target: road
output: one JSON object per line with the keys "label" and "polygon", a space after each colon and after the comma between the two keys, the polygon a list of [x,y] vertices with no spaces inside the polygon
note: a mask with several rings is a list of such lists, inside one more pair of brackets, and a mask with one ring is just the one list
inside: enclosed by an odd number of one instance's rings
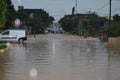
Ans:
{"label": "road", "polygon": [[120,50],[118,49],[109,48],[106,43],[100,42],[98,39],[94,38],[90,38],[84,39],[83,37],[67,35],[63,35],[55,34],[56,35],[50,34],[46,34],[48,35],[39,35],[35,38],[31,37],[23,44],[20,44],[12,43],[9,51],[4,54],[0,55],[0,80],[119,80],[120,78]]}

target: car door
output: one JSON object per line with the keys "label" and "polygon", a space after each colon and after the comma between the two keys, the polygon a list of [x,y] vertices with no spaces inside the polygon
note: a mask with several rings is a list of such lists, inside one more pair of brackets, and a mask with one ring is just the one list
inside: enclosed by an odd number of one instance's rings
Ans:
{"label": "car door", "polygon": [[10,31],[6,31],[2,33],[1,36],[1,41],[9,41],[9,35]]}

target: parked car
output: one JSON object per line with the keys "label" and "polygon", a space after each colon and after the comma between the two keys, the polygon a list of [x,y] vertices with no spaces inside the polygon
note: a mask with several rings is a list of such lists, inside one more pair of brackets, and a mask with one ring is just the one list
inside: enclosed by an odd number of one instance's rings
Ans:
{"label": "parked car", "polygon": [[26,31],[24,30],[6,30],[1,33],[0,34],[0,41],[9,41],[12,42],[10,41],[14,42],[13,41],[17,42],[15,41],[20,42],[25,42],[23,41],[27,40]]}

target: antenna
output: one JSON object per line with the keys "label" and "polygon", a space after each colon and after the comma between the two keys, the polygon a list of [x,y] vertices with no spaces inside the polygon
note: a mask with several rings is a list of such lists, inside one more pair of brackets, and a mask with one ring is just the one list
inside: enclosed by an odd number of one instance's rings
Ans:
{"label": "antenna", "polygon": [[75,2],[75,12],[77,15],[77,0]]}

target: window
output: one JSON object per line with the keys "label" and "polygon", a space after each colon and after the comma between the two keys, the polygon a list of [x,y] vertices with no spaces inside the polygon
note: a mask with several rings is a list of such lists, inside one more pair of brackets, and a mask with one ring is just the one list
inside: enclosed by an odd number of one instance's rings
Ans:
{"label": "window", "polygon": [[7,32],[2,33],[2,35],[9,35],[9,31],[5,31]]}

